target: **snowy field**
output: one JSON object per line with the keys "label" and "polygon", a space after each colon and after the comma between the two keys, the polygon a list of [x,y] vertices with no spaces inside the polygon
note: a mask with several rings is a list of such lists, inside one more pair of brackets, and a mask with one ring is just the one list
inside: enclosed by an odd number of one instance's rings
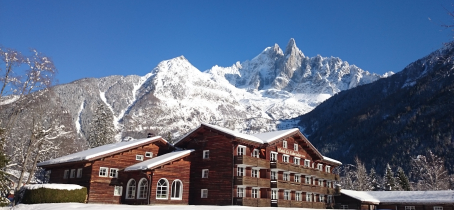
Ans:
{"label": "snowy field", "polygon": [[[29,205],[21,204],[14,207],[4,207],[0,210],[8,210],[12,209],[17,210],[63,210],[61,209],[70,210],[76,209],[93,210],[142,210],[146,209],[161,210],[229,210],[236,209],[253,210],[260,209],[257,207],[233,206],[206,206],[196,205],[198,206],[190,205],[155,205],[151,206],[139,205],[124,205],[102,204],[92,204],[70,203],[61,203],[57,204],[37,204]],[[291,210],[304,210],[304,208],[288,208],[266,207],[260,207],[261,210],[263,209],[278,210],[276,209]]]}

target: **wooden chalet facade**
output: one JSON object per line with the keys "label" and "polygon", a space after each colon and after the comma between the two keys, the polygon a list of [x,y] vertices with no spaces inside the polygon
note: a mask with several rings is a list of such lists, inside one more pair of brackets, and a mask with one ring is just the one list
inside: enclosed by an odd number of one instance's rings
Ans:
{"label": "wooden chalet facade", "polygon": [[49,171],[49,182],[75,184],[88,187],[87,203],[137,204],[182,204],[205,205],[236,205],[266,207],[272,206],[285,207],[326,208],[333,207],[334,182],[340,178],[331,171],[342,163],[324,156],[296,129],[249,135],[243,134],[224,128],[207,124],[202,124],[172,145],[160,137],[156,137],[106,145],[55,159],[42,162],[37,165]]}
{"label": "wooden chalet facade", "polygon": [[341,190],[339,196],[336,196],[336,204],[334,208],[341,209],[375,210],[379,209],[402,210],[454,210],[454,191],[450,190],[434,191],[365,191]]}
{"label": "wooden chalet facade", "polygon": [[266,207],[272,206],[287,207],[324,208],[333,207],[334,182],[339,179],[338,175],[332,173],[333,169],[341,164],[341,162],[322,156],[318,151],[297,129],[293,129],[252,135],[243,134],[220,127],[207,124],[203,124],[198,128],[194,130],[175,143],[175,147],[196,150],[191,155],[191,167],[189,204],[202,205],[236,205]]}

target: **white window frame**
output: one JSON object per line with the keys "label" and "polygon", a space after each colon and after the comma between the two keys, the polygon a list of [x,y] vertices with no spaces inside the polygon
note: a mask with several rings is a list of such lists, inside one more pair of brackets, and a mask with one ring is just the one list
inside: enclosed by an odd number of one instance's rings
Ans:
{"label": "white window frame", "polygon": [[[160,178],[156,184],[156,199],[163,200],[167,200],[168,198],[170,188],[168,180],[164,178]],[[161,181],[162,179],[165,183],[165,186],[161,184],[160,186]],[[160,192],[161,196],[161,197],[158,197],[158,192]],[[163,192],[165,192],[165,197],[163,197],[162,198]]]}
{"label": "white window frame", "polygon": [[293,158],[293,163],[296,165],[300,165],[300,158],[296,157]]}
{"label": "white window frame", "polygon": [[123,186],[114,186],[114,196],[122,196]]}
{"label": "white window frame", "polygon": [[320,193],[319,198],[319,202],[324,202],[324,195],[321,195]]}
{"label": "white window frame", "polygon": [[296,175],[295,173],[294,178],[294,182],[299,183],[301,180],[301,176],[300,175]]}
{"label": "white window frame", "polygon": [[118,178],[118,173],[119,169],[117,168],[110,168],[109,177],[112,178]]}
{"label": "white window frame", "polygon": [[210,158],[209,155],[209,150],[203,150],[203,159],[209,159]]}
{"label": "white window frame", "polygon": [[238,166],[237,169],[237,176],[241,177],[244,176],[245,176],[246,172],[246,171],[245,167]]}
{"label": "white window frame", "polygon": [[308,202],[312,202],[312,193],[306,193],[306,201]]}
{"label": "white window frame", "polygon": [[251,177],[259,178],[260,176],[260,170],[258,169],[252,169]]}
{"label": "white window frame", "polygon": [[138,186],[137,195],[137,199],[147,199],[148,193],[148,180],[145,178],[143,178],[139,181]]}
{"label": "white window frame", "polygon": [[278,175],[276,171],[272,171],[271,170],[270,175],[271,180],[277,180],[278,179]]}
{"label": "white window frame", "polygon": [[318,183],[320,187],[324,187],[323,184],[323,179],[318,179]]}
{"label": "white window frame", "polygon": [[283,174],[283,181],[290,181],[290,174],[286,172],[284,173]]}
{"label": "white window frame", "polygon": [[142,155],[136,155],[136,160],[141,161],[145,160],[144,159],[144,156]]}
{"label": "white window frame", "polygon": [[294,151],[298,151],[298,144],[296,143],[294,143]]}
{"label": "white window frame", "polygon": [[271,199],[273,200],[277,200],[278,198],[278,191],[276,189],[272,189],[271,192]]}
{"label": "white window frame", "polygon": [[325,170],[326,173],[331,173],[331,166],[326,165]]}
{"label": "white window frame", "polygon": [[[177,179],[173,181],[171,187],[171,200],[182,200],[183,188],[183,184],[181,180]],[[177,192],[178,184],[176,183],[179,183],[179,188]],[[175,193],[176,192],[178,193]]]}
{"label": "white window frame", "polygon": [[415,206],[405,206],[405,210],[415,210]]}
{"label": "white window frame", "polygon": [[135,199],[136,189],[136,184],[137,184],[135,180],[134,179],[130,179],[127,184],[126,193],[126,197],[124,198],[129,199]]}
{"label": "white window frame", "polygon": [[78,168],[77,171],[77,175],[76,176],[77,178],[81,178],[82,176],[82,174],[83,168]]}
{"label": "white window frame", "polygon": [[245,194],[245,187],[237,187],[237,197],[246,197]]}
{"label": "white window frame", "polygon": [[323,164],[319,163],[317,165],[317,169],[321,171],[323,171]]}
{"label": "white window frame", "polygon": [[260,158],[258,157],[260,157],[260,153],[259,149],[254,149],[252,153],[252,157]]}
{"label": "white window frame", "polygon": [[209,174],[209,169],[202,169],[202,178],[208,178]]}
{"label": "white window frame", "polygon": [[285,163],[289,163],[289,157],[291,156],[287,155],[282,155],[282,161]]}
{"label": "white window frame", "polygon": [[63,179],[68,179],[69,177],[69,169],[65,170],[64,171]]}
{"label": "white window frame", "polygon": [[152,158],[153,157],[153,153],[151,152],[145,152],[145,157]]}
{"label": "white window frame", "polygon": [[100,167],[99,172],[99,177],[108,177],[109,168],[107,167]]}
{"label": "white window frame", "polygon": [[285,190],[284,193],[284,200],[291,200],[291,195],[289,190]]}
{"label": "white window frame", "polygon": [[70,174],[70,178],[75,178],[76,176],[76,169],[71,169]]}
{"label": "white window frame", "polygon": [[300,192],[295,192],[295,201],[302,201],[302,193]]}
{"label": "white window frame", "polygon": [[443,210],[443,207],[441,206],[433,206],[433,210]]}
{"label": "white window frame", "polygon": [[201,189],[201,198],[208,198],[208,189]]}
{"label": "white window frame", "polygon": [[310,167],[310,160],[306,159],[304,161],[304,166],[306,167]]}
{"label": "white window frame", "polygon": [[252,198],[260,198],[260,192],[259,188],[252,188],[251,193]]}
{"label": "white window frame", "polygon": [[271,151],[270,154],[270,162],[276,162],[278,158],[278,153],[276,152]]}
{"label": "white window frame", "polygon": [[283,142],[282,146],[283,144],[283,148],[287,148],[288,144],[287,146],[287,141],[285,140],[283,140],[282,144]]}
{"label": "white window frame", "polygon": [[311,184],[311,177],[310,176],[306,176],[305,179],[305,184]]}
{"label": "white window frame", "polygon": [[237,148],[237,156],[241,156],[246,155],[246,146],[242,145],[238,145]]}

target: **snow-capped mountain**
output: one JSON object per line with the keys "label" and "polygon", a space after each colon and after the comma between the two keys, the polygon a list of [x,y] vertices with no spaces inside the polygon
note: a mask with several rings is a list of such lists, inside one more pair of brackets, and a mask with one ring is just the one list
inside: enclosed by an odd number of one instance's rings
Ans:
{"label": "snow-capped mountain", "polygon": [[295,40],[291,39],[284,52],[277,44],[266,49],[250,61],[238,62],[229,67],[215,66],[203,72],[194,67],[187,59],[182,56],[161,62],[145,76],[111,76],[98,79],[88,78],[57,86],[55,91],[71,114],[76,128],[81,136],[87,136],[97,104],[104,104],[110,109],[114,120],[113,124],[118,131],[118,140],[127,136],[142,137],[149,131],[170,138],[175,138],[204,122],[218,125],[244,132],[262,132],[276,129],[276,123],[281,120],[294,118],[310,111],[322,102],[339,92],[378,80],[384,76],[367,72],[338,58],[317,56],[311,58],[304,55],[296,45]]}

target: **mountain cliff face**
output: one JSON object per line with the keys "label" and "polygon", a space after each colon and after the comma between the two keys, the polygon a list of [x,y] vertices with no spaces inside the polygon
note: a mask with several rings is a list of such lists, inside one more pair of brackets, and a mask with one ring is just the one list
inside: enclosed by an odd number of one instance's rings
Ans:
{"label": "mountain cliff face", "polygon": [[305,56],[296,45],[295,40],[291,39],[284,52],[276,45],[267,48],[252,60],[226,67],[215,66],[203,72],[192,66],[188,60],[182,56],[161,62],[145,76],[111,76],[98,79],[88,78],[57,86],[53,88],[71,115],[76,129],[80,136],[86,137],[90,129],[90,124],[98,104],[103,103],[109,108],[114,119],[112,123],[117,131],[117,140],[127,137],[139,138],[150,132],[172,139],[184,134],[202,122],[206,122],[248,133],[262,132],[276,129],[276,125],[282,120],[294,118],[310,111],[322,102],[339,92],[378,80],[384,76],[372,74],[346,62],[334,57],[327,58],[318,56],[311,58]]}
{"label": "mountain cliff face", "polygon": [[431,150],[437,155],[445,158],[447,168],[452,172],[454,167],[454,134],[453,130],[454,120],[454,59],[454,47],[445,47],[407,66],[404,70],[391,76],[372,83],[341,92],[325,101],[310,112],[302,116],[288,121],[298,122],[304,134],[308,135],[314,145],[324,154],[346,163],[352,163],[356,155],[370,168],[374,167],[378,171],[383,171],[387,163],[409,169],[409,163],[411,159],[420,154],[426,154],[426,150]]}

